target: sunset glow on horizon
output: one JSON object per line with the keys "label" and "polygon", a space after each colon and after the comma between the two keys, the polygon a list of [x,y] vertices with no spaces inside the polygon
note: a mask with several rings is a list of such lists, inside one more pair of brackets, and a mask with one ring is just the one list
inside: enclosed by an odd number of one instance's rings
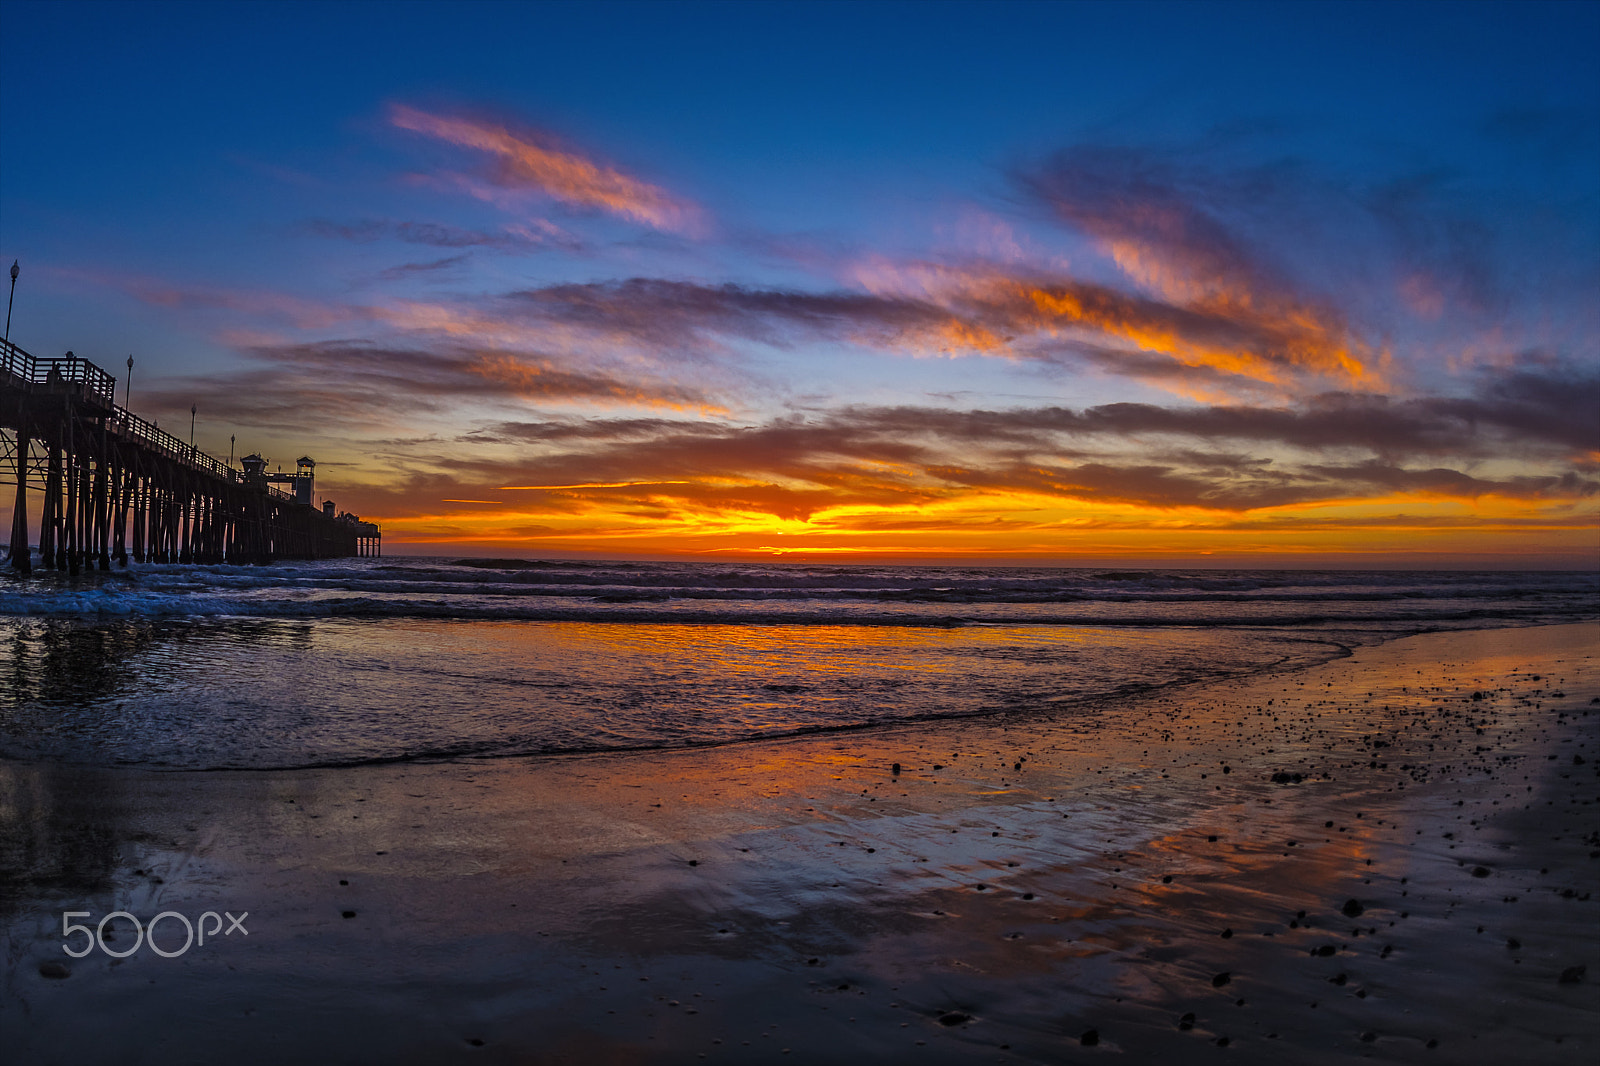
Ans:
{"label": "sunset glow on horizon", "polygon": [[6,3],[14,86],[1,101],[0,256],[21,261],[10,340],[39,356],[71,349],[117,375],[132,352],[134,412],[176,426],[198,408],[196,444],[215,455],[315,456],[320,496],[383,526],[385,553],[1042,565],[1595,567],[1600,564],[1600,179],[1600,5],[711,5],[100,6]]}

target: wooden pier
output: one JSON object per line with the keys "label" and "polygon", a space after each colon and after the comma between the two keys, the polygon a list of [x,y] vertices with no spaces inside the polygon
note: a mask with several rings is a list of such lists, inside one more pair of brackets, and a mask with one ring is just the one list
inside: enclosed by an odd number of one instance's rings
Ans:
{"label": "wooden pier", "polygon": [[381,555],[380,527],[349,514],[335,514],[332,503],[314,507],[308,480],[301,493],[285,492],[272,482],[295,481],[295,475],[269,475],[258,456],[247,457],[237,471],[115,404],[115,378],[87,360],[73,356],[39,359],[8,343],[0,341],[0,484],[16,485],[10,540],[10,565],[22,572],[31,571],[29,492],[42,497],[39,531],[40,566],[71,572],[129,561],[175,563],[263,563],[278,560]]}

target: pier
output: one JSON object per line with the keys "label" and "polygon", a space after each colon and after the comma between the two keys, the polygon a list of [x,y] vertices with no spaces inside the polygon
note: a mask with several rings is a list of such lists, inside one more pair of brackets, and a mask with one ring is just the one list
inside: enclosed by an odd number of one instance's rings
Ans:
{"label": "pier", "polygon": [[381,555],[381,529],[350,514],[337,514],[331,500],[318,509],[312,491],[312,459],[301,458],[295,474],[270,474],[260,456],[246,456],[237,470],[115,404],[116,379],[96,365],[69,352],[61,358],[38,358],[7,342],[0,342],[0,485],[16,485],[9,544],[11,566],[21,572],[31,571],[29,492],[42,496],[38,547],[41,567],[70,572],[136,561],[171,563],[263,563],[278,560]]}

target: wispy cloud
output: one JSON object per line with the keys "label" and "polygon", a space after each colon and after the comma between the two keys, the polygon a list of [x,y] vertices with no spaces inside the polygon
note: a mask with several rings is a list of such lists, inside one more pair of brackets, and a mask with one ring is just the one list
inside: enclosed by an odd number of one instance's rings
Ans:
{"label": "wispy cloud", "polygon": [[340,223],[325,219],[312,219],[303,224],[304,231],[320,237],[364,243],[385,239],[440,248],[454,249],[483,248],[522,253],[553,249],[580,253],[586,247],[580,238],[547,220],[539,219],[507,226],[496,233],[431,222],[409,221],[395,222],[370,218],[347,223]]}
{"label": "wispy cloud", "polygon": [[660,187],[557,145],[547,133],[513,128],[504,123],[482,119],[434,114],[396,103],[390,107],[390,121],[394,126],[490,155],[494,161],[488,178],[502,187],[533,189],[572,207],[604,211],[660,230],[696,236],[707,229],[704,213],[698,206],[675,196]]}
{"label": "wispy cloud", "polygon": [[469,258],[465,255],[459,255],[422,263],[408,263],[385,269],[378,274],[379,279],[385,281],[395,281],[417,276],[437,273],[441,271],[447,271],[464,265]]}
{"label": "wispy cloud", "polygon": [[209,417],[243,426],[318,433],[386,430],[415,412],[457,413],[462,404],[590,404],[715,411],[722,409],[701,392],[681,384],[572,366],[557,358],[532,353],[471,346],[454,346],[428,350],[360,341],[333,341],[258,346],[247,351],[256,365],[233,373],[187,378],[181,386],[154,385],[143,392],[140,408],[160,412],[185,410],[191,402],[203,401]]}
{"label": "wispy cloud", "polygon": [[978,354],[1062,362],[1088,348],[1084,360],[1116,372],[1125,357],[1129,376],[1151,377],[1150,355],[1176,371],[1201,370],[1217,376],[1299,390],[1307,380],[1365,389],[1380,388],[1382,357],[1328,322],[1259,313],[1248,308],[1190,307],[1070,279],[1008,272],[995,266],[873,263],[860,267],[856,278],[868,291],[802,291],[636,278],[616,282],[558,285],[508,295],[506,312],[611,334],[624,334],[649,347],[691,346],[719,336],[783,346],[822,338],[900,354]]}

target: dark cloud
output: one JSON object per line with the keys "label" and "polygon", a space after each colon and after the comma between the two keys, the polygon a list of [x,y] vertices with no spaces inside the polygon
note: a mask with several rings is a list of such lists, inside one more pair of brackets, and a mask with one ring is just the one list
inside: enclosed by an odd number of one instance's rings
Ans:
{"label": "dark cloud", "polygon": [[466,400],[522,400],[537,403],[592,402],[641,404],[648,406],[703,406],[706,396],[685,386],[639,379],[629,380],[604,371],[575,369],[550,356],[474,346],[427,350],[353,341],[329,342],[257,347],[247,351],[262,366],[232,374],[186,379],[181,388],[156,386],[145,391],[143,402],[155,411],[183,411],[193,402],[205,402],[209,417],[248,426],[327,431],[343,427],[391,426],[395,418],[419,411],[450,411]]}
{"label": "dark cloud", "polygon": [[390,281],[452,269],[466,263],[468,256],[459,255],[423,263],[407,263],[381,271],[378,276],[381,280]]}
{"label": "dark cloud", "polygon": [[627,333],[655,346],[677,347],[699,343],[708,335],[721,334],[785,347],[799,336],[804,338],[865,339],[887,346],[906,333],[934,329],[952,320],[949,312],[925,302],[846,292],[819,293],[751,288],[734,284],[708,286],[689,282],[636,278],[617,282],[561,285],[512,293],[506,299],[523,314],[600,331]]}

